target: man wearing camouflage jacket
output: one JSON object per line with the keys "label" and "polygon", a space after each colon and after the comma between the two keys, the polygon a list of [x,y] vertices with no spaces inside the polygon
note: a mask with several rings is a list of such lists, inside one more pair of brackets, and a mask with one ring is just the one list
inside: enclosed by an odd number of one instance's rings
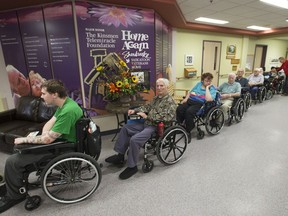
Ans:
{"label": "man wearing camouflage jacket", "polygon": [[124,157],[125,153],[129,147],[129,149],[127,162],[128,166],[119,176],[120,179],[128,179],[138,171],[137,165],[140,149],[157,129],[157,121],[169,122],[170,121],[175,120],[176,108],[177,106],[175,102],[168,92],[169,80],[163,78],[159,78],[156,82],[157,94],[149,104],[145,105],[134,110],[128,110],[128,115],[135,114],[139,115],[144,119],[144,123],[125,124],[120,131],[118,138],[115,144],[114,149],[118,154],[109,157],[105,159],[106,162],[111,163],[115,165],[124,164]]}

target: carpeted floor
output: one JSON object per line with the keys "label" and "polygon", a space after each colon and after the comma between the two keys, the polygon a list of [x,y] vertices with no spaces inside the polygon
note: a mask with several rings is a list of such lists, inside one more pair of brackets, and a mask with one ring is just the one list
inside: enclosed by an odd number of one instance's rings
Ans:
{"label": "carpeted floor", "polygon": [[[43,194],[41,188],[30,192],[42,196],[43,202],[39,208],[31,212],[27,212],[24,208],[24,203],[19,204],[1,215],[22,215],[48,215],[68,215],[131,216],[135,215],[142,216],[179,216],[283,216],[288,215],[288,147],[287,142],[288,98],[276,94],[270,101],[266,101],[261,104],[253,105],[245,115],[242,122],[224,127],[220,134],[215,136],[205,136],[203,140],[196,140],[195,134],[185,153],[184,157],[178,163],[171,166],[164,166],[154,157],[155,168],[149,173],[142,173],[141,168],[143,160],[140,158],[138,167],[140,171],[134,176],[127,180],[119,180],[118,176],[122,169],[111,166],[104,162],[105,158],[113,153],[111,139],[113,135],[103,137],[103,147],[99,162],[103,164],[102,172],[103,176],[102,181],[97,191],[88,199],[80,203],[69,205],[55,203]],[[0,170],[3,170],[5,159],[9,156],[0,152]]]}

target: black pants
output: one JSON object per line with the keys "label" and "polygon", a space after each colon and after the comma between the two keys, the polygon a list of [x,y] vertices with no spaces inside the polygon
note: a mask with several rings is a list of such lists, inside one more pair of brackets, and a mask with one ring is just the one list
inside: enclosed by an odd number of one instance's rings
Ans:
{"label": "black pants", "polygon": [[177,117],[176,116],[178,124],[179,123],[183,123],[185,120],[186,128],[187,132],[189,133],[195,126],[194,118],[199,109],[201,108],[203,104],[199,102],[193,101],[189,99],[188,99],[187,103],[181,104],[178,106],[176,111]]}
{"label": "black pants", "polygon": [[287,74],[285,80],[282,93],[287,94],[288,94],[288,77]]}

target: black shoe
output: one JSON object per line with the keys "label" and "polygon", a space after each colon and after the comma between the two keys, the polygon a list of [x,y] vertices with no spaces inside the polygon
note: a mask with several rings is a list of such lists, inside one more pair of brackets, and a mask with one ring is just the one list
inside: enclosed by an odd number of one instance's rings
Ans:
{"label": "black shoe", "polygon": [[25,200],[26,198],[24,195],[22,198],[18,199],[14,200],[16,199],[12,199],[6,196],[3,197],[1,197],[0,200],[0,213],[1,213],[7,210],[17,204]]}
{"label": "black shoe", "polygon": [[116,154],[118,155],[113,155],[105,159],[105,160],[107,163],[111,163],[115,165],[123,165],[124,163],[124,155],[122,154]]}
{"label": "black shoe", "polygon": [[138,170],[137,166],[136,166],[132,168],[128,167],[122,172],[121,173],[119,176],[120,179],[124,180],[129,178],[138,172]]}

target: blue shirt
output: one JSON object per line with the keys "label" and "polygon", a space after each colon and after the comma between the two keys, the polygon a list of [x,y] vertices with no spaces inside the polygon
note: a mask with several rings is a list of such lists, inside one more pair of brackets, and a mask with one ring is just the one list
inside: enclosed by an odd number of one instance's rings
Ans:
{"label": "blue shirt", "polygon": [[[189,99],[191,99],[193,101],[197,101],[203,103],[207,100],[205,98],[206,92],[206,88],[202,88],[202,82],[199,82],[190,90],[190,94]],[[211,86],[209,90],[212,98],[215,100],[217,89],[213,86]]]}

